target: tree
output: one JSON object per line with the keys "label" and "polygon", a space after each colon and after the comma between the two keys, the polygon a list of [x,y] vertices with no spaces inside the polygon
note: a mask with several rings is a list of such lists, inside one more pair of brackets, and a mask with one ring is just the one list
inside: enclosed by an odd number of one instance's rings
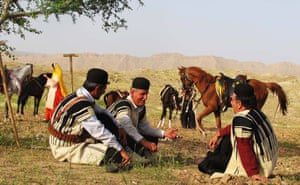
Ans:
{"label": "tree", "polygon": [[[20,0],[0,0],[0,9],[1,13],[0,18],[0,34],[15,34],[19,36],[23,39],[25,39],[25,32],[31,32],[29,33],[39,34],[43,32],[32,27],[30,23],[32,21],[40,16],[44,16],[45,17],[44,21],[47,22],[49,17],[53,15],[59,21],[60,16],[64,15],[68,15],[72,17],[73,22],[76,23],[76,21],[79,17],[84,16],[90,18],[93,22],[97,16],[101,15],[102,23],[102,28],[107,32],[111,30],[116,31],[120,28],[127,28],[126,20],[119,15],[126,10],[132,10],[128,0],[28,0],[24,1]],[[1,51],[7,52],[7,50],[12,50],[13,48],[2,44]],[[136,0],[137,4],[142,6],[143,4],[142,0]]]}

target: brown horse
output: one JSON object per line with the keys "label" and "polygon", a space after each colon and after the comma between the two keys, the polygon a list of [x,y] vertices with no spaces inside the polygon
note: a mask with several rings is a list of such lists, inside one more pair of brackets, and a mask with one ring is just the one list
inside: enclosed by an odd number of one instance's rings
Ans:
{"label": "brown horse", "polygon": [[[178,67],[180,78],[182,82],[183,87],[195,85],[200,93],[202,101],[205,107],[205,109],[197,116],[197,120],[200,132],[205,136],[205,132],[202,123],[202,119],[206,116],[213,112],[216,120],[216,125],[219,130],[221,127],[221,101],[217,93],[215,84],[216,82],[216,77],[206,72],[198,67],[193,66],[189,67]],[[260,109],[262,108],[267,98],[268,94],[268,89],[273,93],[277,94],[281,112],[284,116],[287,111],[287,100],[286,95],[280,85],[274,82],[262,82],[258,80],[254,79],[248,79],[247,81],[249,85],[250,85],[254,88],[254,92],[257,100],[257,108]]]}
{"label": "brown horse", "polygon": [[125,98],[129,95],[129,92],[127,91],[116,90],[112,90],[110,91],[104,95],[103,100],[104,98],[104,102],[106,106],[106,108],[110,106],[113,103],[118,100]]}

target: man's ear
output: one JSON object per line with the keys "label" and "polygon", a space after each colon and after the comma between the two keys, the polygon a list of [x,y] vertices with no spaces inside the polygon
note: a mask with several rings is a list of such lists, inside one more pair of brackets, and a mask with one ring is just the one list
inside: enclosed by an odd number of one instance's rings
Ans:
{"label": "man's ear", "polygon": [[241,100],[237,100],[236,102],[238,106],[239,110],[242,106],[243,107],[242,101]]}

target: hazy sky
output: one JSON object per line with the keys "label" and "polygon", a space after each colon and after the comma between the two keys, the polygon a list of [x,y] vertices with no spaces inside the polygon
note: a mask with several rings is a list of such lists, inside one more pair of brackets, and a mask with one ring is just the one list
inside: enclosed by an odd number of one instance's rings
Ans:
{"label": "hazy sky", "polygon": [[275,63],[283,61],[287,61],[300,64],[300,0],[184,0],[144,0],[145,5],[141,7],[133,6],[134,10],[125,14],[128,24],[128,30],[121,29],[116,33],[112,31],[107,33],[101,29],[100,20],[95,23],[87,19],[81,18],[76,24],[72,23],[71,18],[63,17],[59,23],[52,18],[49,23],[45,23],[40,20],[34,22],[34,26],[43,31],[41,35],[27,33],[25,40],[11,36],[6,36],[4,40],[8,40],[10,45],[14,46],[18,51],[23,51],[54,54],[55,53],[74,53],[90,52],[102,54],[126,54],[145,57],[161,53],[179,53],[190,56],[204,56],[211,55],[244,61],[257,61],[265,63]]}

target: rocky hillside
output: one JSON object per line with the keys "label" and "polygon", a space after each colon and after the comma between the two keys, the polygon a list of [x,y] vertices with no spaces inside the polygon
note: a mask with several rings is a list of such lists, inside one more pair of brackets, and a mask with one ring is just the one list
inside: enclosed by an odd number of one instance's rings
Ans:
{"label": "rocky hillside", "polygon": [[[128,55],[116,54],[107,54],[85,53],[79,53],[77,57],[73,57],[73,70],[80,70],[87,69],[91,67],[98,67],[113,71],[129,71],[135,69],[151,69],[158,70],[175,69],[180,66],[198,66],[205,69],[220,70],[220,71],[230,69],[258,74],[268,73],[271,74],[300,76],[300,65],[288,62],[284,62],[273,64],[266,64],[259,62],[243,62],[232,59],[228,59],[214,56],[186,56],[181,54],[171,53],[154,55],[150,57],[137,57]],[[31,63],[41,65],[49,65],[52,63],[59,63],[64,69],[69,70],[69,57],[63,57],[63,54],[48,55],[38,54],[18,54],[16,61],[26,63]],[[12,60],[4,57],[4,62],[8,62]]]}

